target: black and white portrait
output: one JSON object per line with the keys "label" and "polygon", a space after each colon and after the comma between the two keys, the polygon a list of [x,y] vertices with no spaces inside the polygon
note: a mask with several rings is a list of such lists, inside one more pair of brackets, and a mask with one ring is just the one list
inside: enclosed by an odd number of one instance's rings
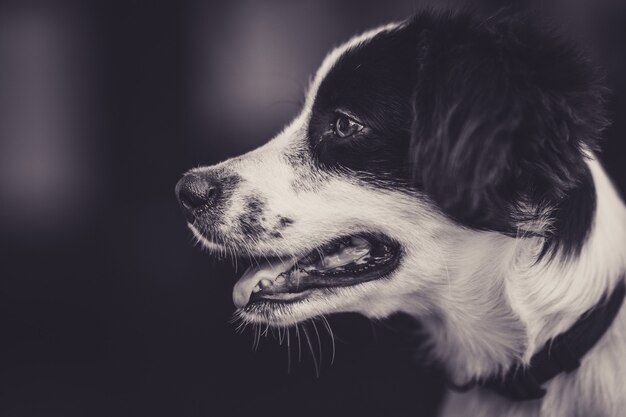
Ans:
{"label": "black and white portrait", "polygon": [[626,417],[626,206],[622,197],[626,188],[626,2],[613,0],[437,1],[181,1],[174,2],[17,2],[0,6],[0,197],[2,364],[0,368],[0,415],[13,417],[62,416],[329,416]]}

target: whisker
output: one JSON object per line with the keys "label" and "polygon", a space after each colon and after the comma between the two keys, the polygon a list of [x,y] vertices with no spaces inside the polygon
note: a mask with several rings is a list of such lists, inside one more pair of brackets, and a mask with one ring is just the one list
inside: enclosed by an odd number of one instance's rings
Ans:
{"label": "whisker", "polygon": [[242,321],[236,329],[235,329],[237,333],[242,334],[244,333],[248,326],[248,322],[244,321]]}
{"label": "whisker", "polygon": [[291,366],[291,355],[290,336],[290,328],[287,327],[285,330],[286,330],[287,350],[287,373],[290,374]]}
{"label": "whisker", "polygon": [[331,340],[332,353],[331,360],[331,366],[334,362],[335,356],[336,351],[334,334],[331,328],[330,324],[327,319],[324,315],[321,315],[320,317],[324,325],[330,336]]}
{"label": "whisker", "polygon": [[302,327],[308,346],[310,350],[315,369],[316,377],[319,378],[319,373],[320,371],[319,366],[309,335],[305,325],[302,326]]}
{"label": "whisker", "polygon": [[[280,343],[281,347],[284,340],[285,336],[284,332],[288,329],[281,327],[278,328],[279,345]],[[282,330],[284,331],[281,331]]]}
{"label": "whisker", "polygon": [[302,356],[301,353],[301,341],[299,329],[297,322],[295,326],[297,339],[298,341],[298,361],[300,364]]}
{"label": "whisker", "polygon": [[240,320],[240,317],[237,310],[233,315],[228,321],[229,324],[233,324]]}
{"label": "whisker", "polygon": [[315,319],[311,319],[311,323],[314,329],[317,339],[318,348],[319,356],[319,360],[320,368],[323,362],[322,350],[322,346],[320,336],[317,327],[315,323]]}
{"label": "whisker", "polygon": [[253,350],[256,351],[258,348],[260,342],[261,332],[261,325],[256,323],[255,324],[255,341],[253,346]]}
{"label": "whisker", "polygon": [[[269,330],[273,339],[276,339],[276,335],[274,327],[270,327]],[[276,329],[276,331],[278,331],[280,338],[280,328]],[[267,333],[267,328],[266,331]]]}

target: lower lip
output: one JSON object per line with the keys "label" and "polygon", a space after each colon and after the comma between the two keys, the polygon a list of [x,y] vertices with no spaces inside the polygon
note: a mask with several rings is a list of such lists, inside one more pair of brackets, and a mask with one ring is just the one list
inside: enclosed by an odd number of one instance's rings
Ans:
{"label": "lower lip", "polygon": [[256,302],[264,302],[291,303],[296,302],[304,299],[315,291],[319,291],[321,289],[308,289],[298,293],[282,293],[261,295],[257,296],[255,300],[251,300],[249,304],[252,304]]}

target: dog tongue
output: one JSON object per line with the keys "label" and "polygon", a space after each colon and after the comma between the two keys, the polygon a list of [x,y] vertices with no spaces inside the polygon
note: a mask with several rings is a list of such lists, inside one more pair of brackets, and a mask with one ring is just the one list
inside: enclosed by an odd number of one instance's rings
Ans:
{"label": "dog tongue", "polygon": [[243,308],[248,302],[255,286],[263,279],[274,280],[277,276],[293,267],[296,261],[295,257],[286,259],[274,259],[270,261],[259,262],[258,265],[251,266],[245,271],[243,275],[234,286],[232,295],[234,304],[238,308]]}

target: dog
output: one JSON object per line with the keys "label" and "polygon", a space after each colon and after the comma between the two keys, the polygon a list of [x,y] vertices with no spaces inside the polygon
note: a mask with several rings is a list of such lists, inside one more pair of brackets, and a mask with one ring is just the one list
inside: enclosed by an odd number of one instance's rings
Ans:
{"label": "dog", "polygon": [[357,312],[371,318],[384,318],[399,312],[418,318],[430,335],[429,353],[443,366],[451,387],[441,411],[444,416],[626,416],[626,314],[621,307],[626,259],[626,208],[597,158],[598,143],[607,124],[602,76],[573,43],[522,14],[477,17],[471,13],[422,11],[407,21],[386,25],[357,36],[328,54],[311,82],[301,113],[281,132],[261,148],[215,165],[190,169],[177,184],[176,193],[192,234],[209,251],[255,260],[232,289],[238,317],[246,323],[286,328],[312,318],[339,312]]}

